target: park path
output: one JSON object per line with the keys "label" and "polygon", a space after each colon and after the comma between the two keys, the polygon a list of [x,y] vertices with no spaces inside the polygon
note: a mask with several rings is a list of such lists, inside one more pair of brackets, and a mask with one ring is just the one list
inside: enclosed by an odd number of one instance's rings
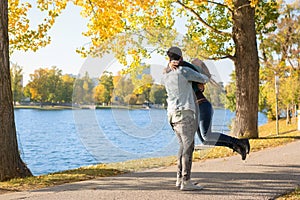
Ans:
{"label": "park path", "polygon": [[214,159],[193,163],[192,176],[194,181],[198,182],[205,188],[200,191],[193,191],[185,192],[178,190],[175,186],[176,167],[172,166],[158,169],[154,169],[142,172],[125,174],[119,176],[102,178],[68,184],[31,191],[8,193],[0,195],[0,200],[12,200],[16,199],[31,200],[48,200],[57,199],[66,200],[70,199],[75,200],[118,200],[179,200],[197,199],[212,200],[229,199],[227,200],[240,199],[274,199],[279,195],[291,190],[300,185],[300,140],[282,146],[251,153],[245,162],[241,160],[239,155],[226,158]]}

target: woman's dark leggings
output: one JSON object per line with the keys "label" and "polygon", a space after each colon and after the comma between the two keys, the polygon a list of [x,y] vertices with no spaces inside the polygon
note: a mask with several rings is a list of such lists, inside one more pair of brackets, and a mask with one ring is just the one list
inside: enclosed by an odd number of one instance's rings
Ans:
{"label": "woman's dark leggings", "polygon": [[202,102],[199,106],[199,128],[197,132],[198,135],[201,142],[205,145],[221,146],[225,146],[231,148],[233,148],[233,144],[237,144],[238,140],[236,138],[217,132],[212,132],[211,129],[213,113],[213,109],[211,103],[207,101],[208,102]]}

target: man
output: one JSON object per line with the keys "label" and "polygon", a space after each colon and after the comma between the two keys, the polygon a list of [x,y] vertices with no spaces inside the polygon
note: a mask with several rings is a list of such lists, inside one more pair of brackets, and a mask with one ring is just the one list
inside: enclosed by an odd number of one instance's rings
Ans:
{"label": "man", "polygon": [[[217,132],[212,132],[211,128],[213,115],[213,109],[212,105],[206,97],[205,98],[204,92],[205,86],[201,83],[192,82],[192,86],[196,96],[198,106],[199,116],[198,114],[199,119],[198,124],[199,124],[199,128],[197,131],[200,141],[205,145],[209,145],[229,147],[242,156],[242,160],[245,160],[247,155],[250,151],[250,144],[248,139],[241,139],[235,138],[225,134]],[[216,81],[211,78],[212,76],[204,62],[196,58],[192,62],[192,64],[184,61],[180,61],[179,66],[183,66],[188,67],[202,74],[206,75],[210,79],[210,83],[218,88],[219,86]]]}
{"label": "man", "polygon": [[165,85],[168,97],[167,100],[168,106],[167,110],[168,114],[168,120],[177,136],[180,147],[178,152],[177,169],[177,177],[176,186],[181,188],[179,190],[202,190],[201,186],[194,185],[191,181],[191,175],[192,157],[194,149],[194,137],[198,126],[197,121],[197,115],[194,92],[192,88],[192,81],[200,83],[207,83],[210,79],[206,76],[186,67],[179,66],[179,63],[182,59],[182,53],[179,47],[172,47],[168,50],[167,54],[170,60],[168,67],[164,70],[163,81]]}

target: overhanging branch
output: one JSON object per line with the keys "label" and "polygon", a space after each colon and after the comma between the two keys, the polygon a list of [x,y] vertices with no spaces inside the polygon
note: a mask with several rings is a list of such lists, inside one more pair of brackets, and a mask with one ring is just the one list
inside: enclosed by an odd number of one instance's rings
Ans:
{"label": "overhanging branch", "polygon": [[228,7],[228,6],[221,3],[216,2],[212,1],[206,1],[209,3],[221,6],[227,8],[232,14],[233,12],[233,10]]}
{"label": "overhanging branch", "polygon": [[218,34],[225,36],[231,36],[231,34],[227,32],[223,32],[216,29],[211,26],[206,22],[205,21],[194,9],[187,6],[178,0],[175,2],[177,3],[183,7],[188,10],[195,15],[200,22],[207,28],[212,31]]}
{"label": "overhanging branch", "polygon": [[207,60],[215,60],[228,59],[226,58],[233,60],[234,60],[235,57],[230,55],[228,55],[220,57],[208,57],[200,55],[198,56]]}

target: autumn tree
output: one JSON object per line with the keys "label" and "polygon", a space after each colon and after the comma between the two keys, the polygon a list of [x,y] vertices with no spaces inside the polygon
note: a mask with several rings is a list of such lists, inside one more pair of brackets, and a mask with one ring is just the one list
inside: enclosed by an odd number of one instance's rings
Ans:
{"label": "autumn tree", "polygon": [[293,110],[295,114],[295,107],[300,102],[299,98],[300,86],[300,59],[299,55],[300,35],[300,25],[299,27],[300,20],[299,13],[300,11],[299,2],[296,1],[290,4],[282,4],[280,10],[281,16],[276,24],[278,28],[275,32],[267,34],[260,45],[260,48],[262,52],[262,58],[261,81],[262,89],[261,93],[265,100],[265,108],[270,119],[275,119],[276,114],[275,91],[274,84],[275,86],[275,76],[278,76],[279,80],[279,86],[278,105],[280,110],[286,110],[287,119],[289,122],[288,115],[289,110]]}
{"label": "autumn tree", "polygon": [[149,98],[151,102],[155,103],[156,104],[165,104],[166,106],[166,101],[167,95],[165,87],[163,85],[153,84],[152,88],[151,86],[150,96]]}
{"label": "autumn tree", "polygon": [[136,95],[137,95],[139,103],[143,103],[145,101],[149,101],[150,94],[151,88],[154,82],[152,76],[149,74],[141,74],[139,78],[137,77],[132,78],[133,80],[134,89],[133,93]]}
{"label": "autumn tree", "polygon": [[59,96],[59,89],[61,89],[62,83],[61,79],[62,73],[61,75],[61,70],[56,67],[52,67],[51,69],[46,68],[42,68],[38,69],[32,74],[30,74],[30,80],[28,84],[28,86],[30,90],[31,95],[31,99],[37,102],[40,102],[41,108],[45,102],[49,103],[53,103],[58,101],[60,97]]}
{"label": "autumn tree", "polygon": [[23,177],[32,175],[30,171],[21,159],[19,154],[17,141],[16,134],[16,130],[14,118],[13,101],[11,86],[10,72],[9,53],[8,26],[8,4],[7,0],[0,1],[0,83],[1,87],[0,94],[0,108],[1,112],[0,117],[0,175],[0,181],[2,181],[17,177]]}
{"label": "autumn tree", "polygon": [[48,79],[46,81],[45,79],[48,95],[47,102],[52,103],[59,103],[61,100],[61,96],[59,91],[61,90],[62,86],[62,70],[61,70],[56,67],[52,67],[49,71]]}
{"label": "autumn tree", "polygon": [[[158,1],[150,0],[144,1],[140,0],[130,1],[92,1],[88,2],[82,1],[76,1],[75,4],[83,7],[82,15],[90,19],[88,26],[89,28],[85,35],[91,38],[91,45],[78,50],[84,55],[102,56],[106,52],[114,52],[119,60],[124,66],[129,66],[128,70],[139,68],[142,58],[149,57],[155,49],[165,54],[166,49],[173,45],[178,45],[182,47],[187,57],[198,57],[208,59],[221,59],[228,58],[234,61],[236,74],[236,115],[233,132],[240,137],[245,137],[254,138],[258,137],[257,121],[258,115],[258,102],[259,68],[255,20],[260,22],[260,28],[269,31],[266,27],[271,25],[276,15],[270,15],[276,12],[276,1],[238,0],[210,1],[205,0],[201,1],[162,0]],[[177,18],[182,18],[186,19],[186,23],[178,28],[174,26]],[[183,37],[180,41],[176,29],[184,30],[183,26],[187,27]],[[260,16],[256,18],[255,13],[257,8],[270,8],[260,12]],[[155,48],[146,49],[150,44]]]}
{"label": "autumn tree", "polygon": [[11,75],[11,85],[13,96],[13,101],[15,106],[16,104],[16,102],[20,102],[22,100],[23,96],[23,84],[22,86],[23,78],[23,74],[22,70],[23,70],[19,65],[11,63],[10,73]]}
{"label": "autumn tree", "polygon": [[58,94],[60,102],[65,103],[72,103],[73,86],[75,81],[75,77],[73,77],[67,74],[66,74],[61,77],[61,87],[57,89],[59,94]]}
{"label": "autumn tree", "polygon": [[93,93],[93,97],[96,104],[100,104],[105,102],[104,94],[104,90],[105,90],[104,86],[100,84],[98,84],[95,88],[94,86]]}
{"label": "autumn tree", "polygon": [[214,107],[224,107],[224,102],[223,102],[221,97],[224,93],[224,90],[223,83],[222,82],[218,83],[218,86],[209,83],[205,85],[204,95],[207,97]]}
{"label": "autumn tree", "polygon": [[18,0],[1,0],[0,5],[0,71],[1,69],[0,78],[1,89],[0,99],[1,103],[0,110],[1,110],[0,121],[1,126],[0,133],[0,156],[1,160],[0,165],[0,181],[18,177],[30,176],[31,172],[26,166],[21,159],[18,150],[14,117],[14,110],[13,112],[10,72],[9,53],[13,53],[14,50],[31,50],[35,51],[39,48],[48,44],[49,44],[50,40],[46,33],[51,28],[54,23],[56,18],[66,6],[66,1],[57,1],[45,0],[37,1],[38,8],[42,11],[47,11],[44,19],[41,19],[42,22],[38,25],[36,29],[31,29],[29,25],[30,21],[27,16],[28,11],[32,7],[30,3],[22,2]]}
{"label": "autumn tree", "polygon": [[8,28],[9,39],[10,45],[9,50],[11,54],[16,50],[29,51],[27,50],[37,51],[38,49],[47,45],[51,42],[51,38],[47,34],[54,24],[56,19],[62,11],[66,8],[68,0],[57,1],[47,0],[40,0],[36,1],[37,7],[43,17],[37,25],[37,28],[30,27],[30,20],[28,17],[28,13],[33,7],[30,1],[8,0],[9,5],[8,10],[9,19]]}
{"label": "autumn tree", "polygon": [[235,83],[236,81],[236,76],[234,72],[230,74],[231,80],[225,87],[225,93],[224,93],[221,95],[222,101],[226,109],[229,109],[230,111],[234,112],[236,108],[236,98],[235,94],[236,92],[236,87]]}
{"label": "autumn tree", "polygon": [[124,75],[122,76],[119,75],[119,78],[116,79],[114,76],[114,87],[113,96],[116,100],[122,104],[126,103],[125,102],[125,97],[133,94],[134,86],[130,77]]}
{"label": "autumn tree", "polygon": [[84,75],[83,77],[78,77],[75,81],[73,91],[73,97],[72,97],[74,105],[75,104],[94,104],[93,95],[94,83],[92,79],[90,77],[87,71]]}
{"label": "autumn tree", "polygon": [[111,103],[111,100],[114,87],[113,82],[113,77],[111,72],[105,71],[99,79],[99,85],[102,85],[103,87],[102,93],[103,97],[103,102],[107,104]]}

